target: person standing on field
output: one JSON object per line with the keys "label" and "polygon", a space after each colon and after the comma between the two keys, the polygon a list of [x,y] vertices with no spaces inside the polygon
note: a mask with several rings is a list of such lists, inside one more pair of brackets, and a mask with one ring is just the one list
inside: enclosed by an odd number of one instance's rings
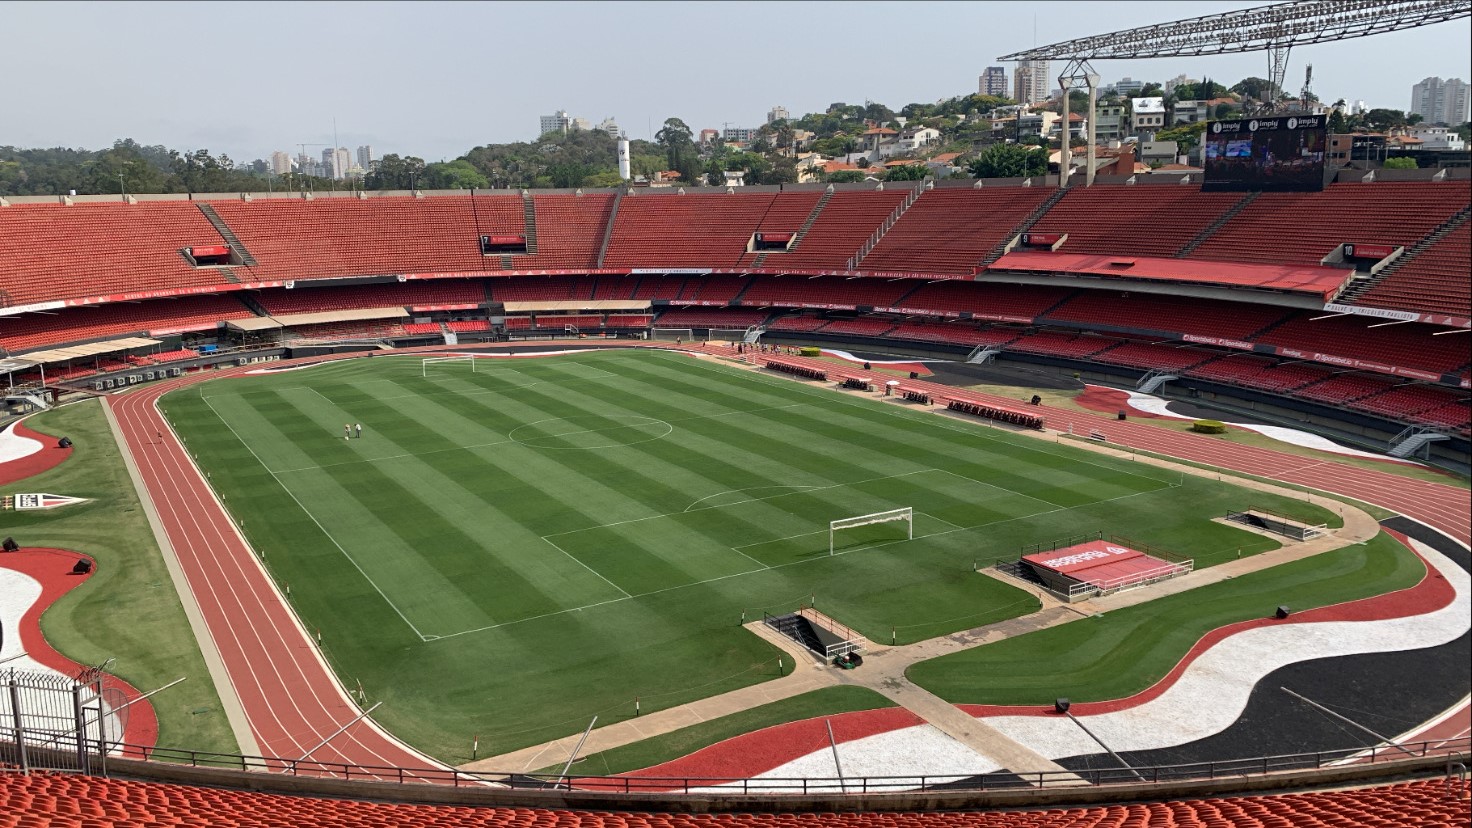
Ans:
{"label": "person standing on field", "polygon": [[356,430],[356,436],[361,439],[363,427],[360,422],[355,426]]}

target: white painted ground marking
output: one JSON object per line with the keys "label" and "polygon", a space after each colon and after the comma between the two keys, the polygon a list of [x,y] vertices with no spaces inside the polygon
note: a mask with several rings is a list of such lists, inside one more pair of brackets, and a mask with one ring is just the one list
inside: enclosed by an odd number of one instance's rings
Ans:
{"label": "white painted ground marking", "polygon": [[580,559],[572,555],[547,537],[543,537],[542,539],[562,554],[574,561],[607,583],[620,593],[626,598],[634,597],[629,593],[603,575],[595,569]]}

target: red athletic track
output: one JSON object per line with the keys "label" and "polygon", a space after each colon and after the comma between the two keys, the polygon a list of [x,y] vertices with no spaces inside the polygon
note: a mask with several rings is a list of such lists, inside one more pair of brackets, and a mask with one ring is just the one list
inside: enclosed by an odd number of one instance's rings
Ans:
{"label": "red athletic track", "polygon": [[[131,455],[199,606],[263,755],[298,758],[360,713],[343,691],[233,525],[155,405],[162,393],[199,381],[236,374],[245,369],[203,372],[104,398],[118,421],[126,450]],[[1396,509],[1468,542],[1467,493],[1452,487],[1255,448],[1223,444],[1209,438],[1043,407],[1039,409],[1055,428],[1072,422],[1106,431],[1110,441],[1264,476],[1311,485]],[[312,754],[313,760],[378,766],[425,767],[429,761],[368,724],[358,723]],[[957,389],[920,380],[909,382],[942,395],[958,396]],[[966,396],[1016,408],[1016,400],[967,392]],[[821,370],[833,370],[833,363],[783,356],[786,361],[806,362]],[[672,347],[629,343],[599,343],[600,347]],[[561,343],[536,342],[527,346],[544,350]],[[302,363],[360,356],[354,355],[298,360]],[[735,353],[730,349],[710,345],[708,353]],[[747,360],[760,365],[761,354],[746,354]],[[435,345],[424,352],[455,350]],[[870,374],[876,381],[891,375]]]}
{"label": "red athletic track", "polygon": [[14,425],[13,432],[16,436],[36,440],[43,446],[40,450],[25,457],[0,463],[0,485],[7,485],[47,471],[59,465],[72,454],[73,448],[60,448],[56,443],[57,438],[37,432],[29,428],[22,420]]}

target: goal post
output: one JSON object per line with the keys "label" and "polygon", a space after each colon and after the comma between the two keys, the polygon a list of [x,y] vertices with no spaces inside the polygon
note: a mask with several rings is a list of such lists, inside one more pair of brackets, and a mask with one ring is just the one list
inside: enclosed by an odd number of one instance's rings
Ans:
{"label": "goal post", "polygon": [[829,550],[830,556],[834,554],[836,533],[842,530],[886,522],[903,521],[907,524],[907,539],[913,540],[913,506],[830,521],[829,542]]}
{"label": "goal post", "polygon": [[733,343],[756,342],[755,325],[745,328],[713,328],[708,330],[707,340],[721,341]]}
{"label": "goal post", "polygon": [[432,365],[437,364],[460,362],[469,362],[472,374],[477,372],[476,365],[478,361],[476,357],[469,355],[458,355],[454,356],[432,357],[421,359],[421,377],[427,377],[428,368]]}
{"label": "goal post", "polygon": [[695,339],[694,334],[694,329],[690,328],[669,328],[655,327],[650,329],[650,338],[657,340],[670,340],[691,341]]}

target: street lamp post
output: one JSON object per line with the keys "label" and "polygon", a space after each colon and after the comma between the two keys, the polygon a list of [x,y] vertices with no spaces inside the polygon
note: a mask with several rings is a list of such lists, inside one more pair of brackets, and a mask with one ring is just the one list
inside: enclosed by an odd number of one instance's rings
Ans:
{"label": "street lamp post", "polygon": [[120,183],[120,196],[126,200],[126,195],[124,173],[120,172],[118,175]]}

